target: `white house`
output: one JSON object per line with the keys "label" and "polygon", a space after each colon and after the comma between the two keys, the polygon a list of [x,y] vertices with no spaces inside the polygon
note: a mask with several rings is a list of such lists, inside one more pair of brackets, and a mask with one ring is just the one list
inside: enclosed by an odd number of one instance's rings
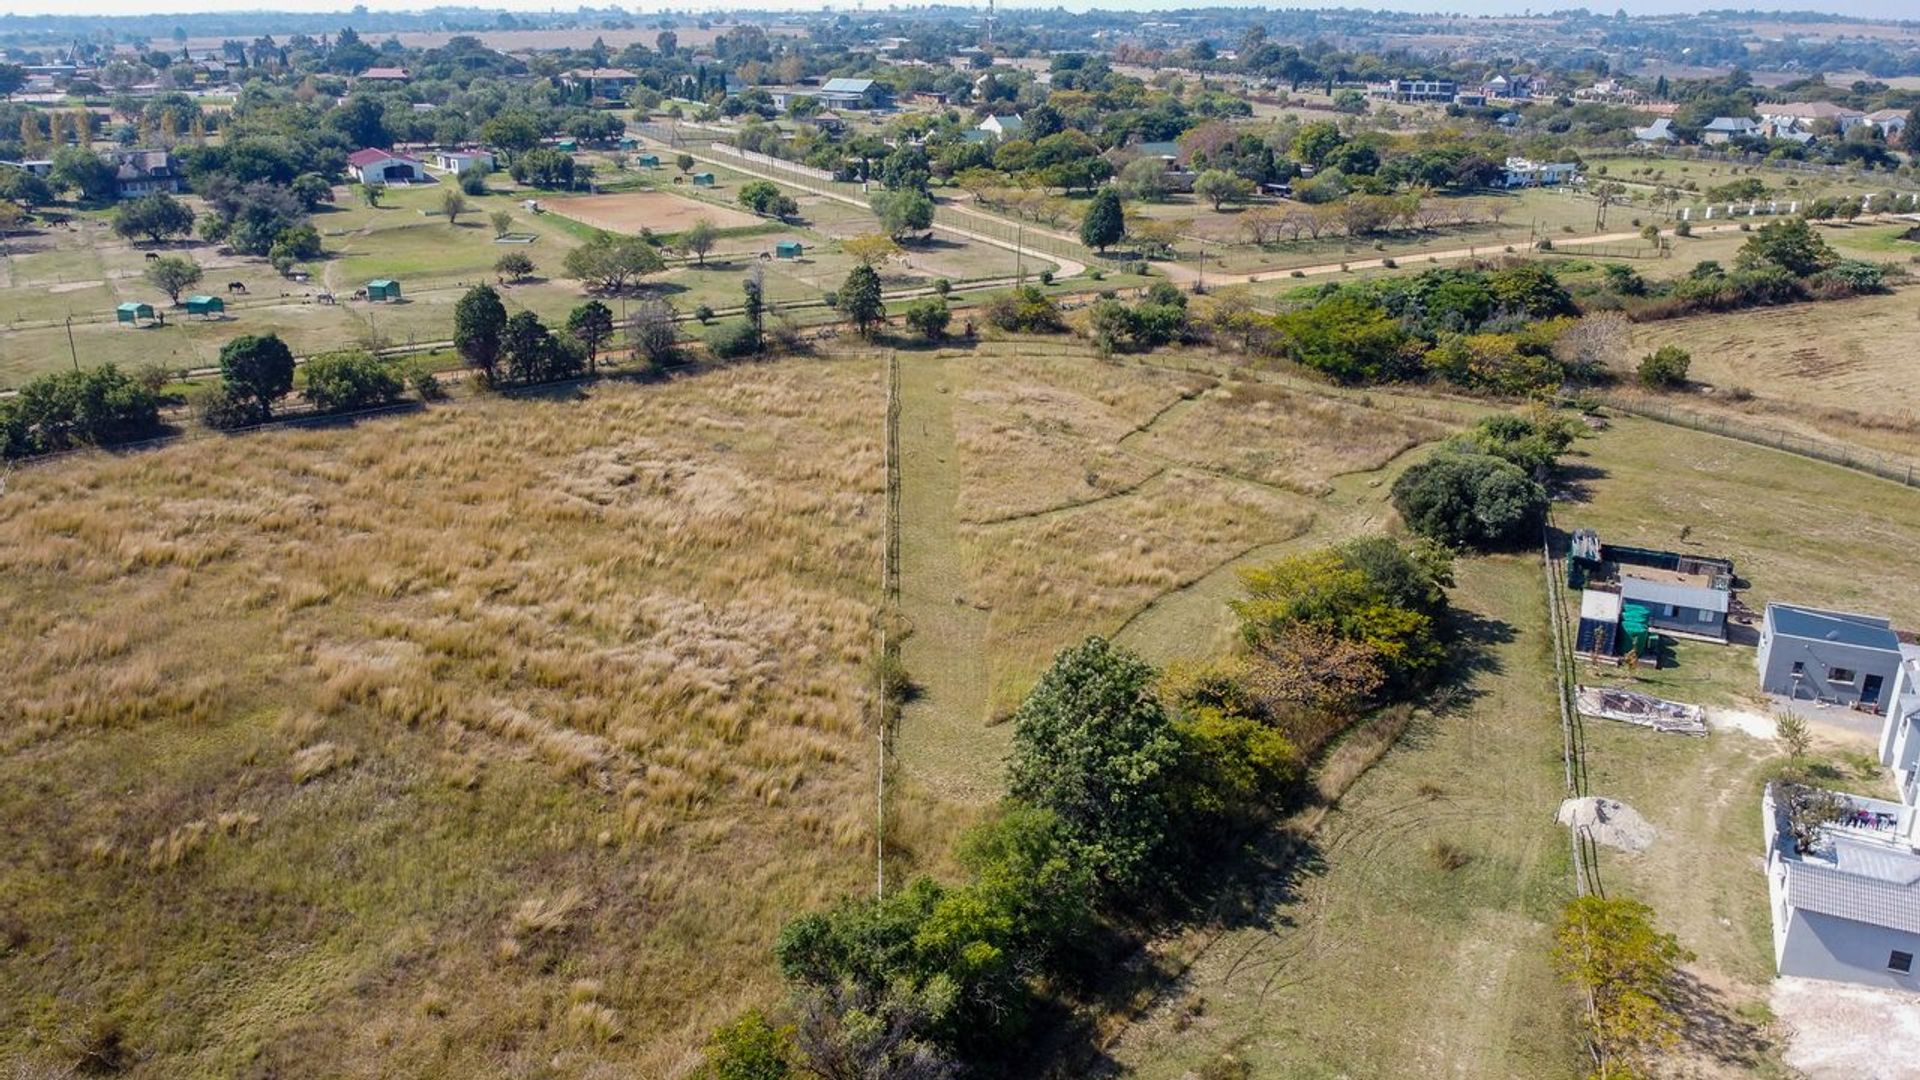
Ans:
{"label": "white house", "polygon": [[1902,643],[1900,660],[1887,701],[1880,746],[1880,762],[1892,770],[1903,802],[1910,806],[1920,806],[1920,646]]}
{"label": "white house", "polygon": [[977,125],[977,129],[1004,140],[1009,140],[1019,138],[1024,129],[1024,118],[1018,115],[988,116]]}
{"label": "white house", "polygon": [[1763,827],[1767,847],[1766,868],[1776,970],[1782,975],[1832,980],[1907,991],[1920,990],[1914,959],[1920,955],[1920,853],[1913,847],[1914,807],[1852,795],[1841,795],[1841,819],[1820,828],[1810,849],[1802,852],[1790,828],[1789,793],[1770,784],[1762,799]]}
{"label": "white house", "polygon": [[422,162],[409,156],[375,148],[363,148],[348,155],[349,171],[356,180],[365,185],[431,183]]}
{"label": "white house", "polygon": [[1865,114],[1864,120],[1873,125],[1889,141],[1899,138],[1906,128],[1910,114],[1901,110],[1888,108]]}
{"label": "white house", "polygon": [[1539,163],[1528,158],[1511,156],[1506,159],[1503,185],[1508,188],[1544,186],[1552,186],[1575,180],[1578,166],[1573,162],[1552,163]]}
{"label": "white house", "polygon": [[1765,103],[1757,107],[1763,124],[1777,131],[1810,131],[1818,121],[1831,121],[1842,136],[1867,119],[1866,113],[1827,102]]}
{"label": "white house", "polygon": [[461,176],[477,168],[490,172],[496,168],[494,155],[487,151],[473,150],[469,151],[436,151],[433,155],[434,168]]}

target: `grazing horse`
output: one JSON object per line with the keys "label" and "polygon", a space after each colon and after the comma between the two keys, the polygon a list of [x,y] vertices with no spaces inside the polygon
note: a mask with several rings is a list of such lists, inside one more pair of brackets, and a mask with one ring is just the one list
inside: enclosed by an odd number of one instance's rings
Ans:
{"label": "grazing horse", "polygon": [[227,291],[230,293],[237,293],[244,294],[248,292],[246,284],[242,281],[230,281],[227,285]]}
{"label": "grazing horse", "polygon": [[147,252],[145,255],[145,259],[150,260],[156,260],[160,258],[159,254],[155,252]]}

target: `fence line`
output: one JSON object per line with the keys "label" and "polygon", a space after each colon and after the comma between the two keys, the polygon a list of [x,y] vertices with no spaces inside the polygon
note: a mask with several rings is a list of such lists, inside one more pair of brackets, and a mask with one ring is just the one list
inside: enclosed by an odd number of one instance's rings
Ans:
{"label": "fence line", "polygon": [[894,722],[893,705],[888,680],[897,677],[899,643],[894,631],[900,595],[900,543],[901,475],[899,455],[900,395],[898,351],[889,351],[886,369],[883,451],[885,496],[882,553],[882,606],[878,615],[880,651],[876,671],[877,693],[876,758],[876,897],[884,898],[886,846],[886,779]]}
{"label": "fence line", "polygon": [[1680,408],[1668,403],[1659,404],[1640,402],[1619,395],[1601,394],[1596,398],[1602,405],[1639,417],[1719,435],[1848,468],[1910,487],[1920,486],[1920,462],[1859,449],[1845,444],[1817,439],[1760,424],[1751,424]]}

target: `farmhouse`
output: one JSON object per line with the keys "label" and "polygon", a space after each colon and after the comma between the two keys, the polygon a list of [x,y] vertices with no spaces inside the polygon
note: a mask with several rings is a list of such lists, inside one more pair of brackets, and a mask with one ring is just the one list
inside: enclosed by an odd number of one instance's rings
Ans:
{"label": "farmhouse", "polygon": [[814,95],[824,107],[838,109],[887,108],[891,106],[891,92],[886,86],[871,79],[862,79],[841,77],[829,79]]}
{"label": "farmhouse", "polygon": [[1568,182],[1576,178],[1577,165],[1571,162],[1553,163],[1540,163],[1528,158],[1511,156],[1506,159],[1503,183],[1506,188],[1552,186]]}
{"label": "farmhouse", "polygon": [[111,151],[107,156],[107,163],[115,169],[116,194],[122,199],[131,199],[155,193],[177,194],[184,188],[184,177],[171,153],[165,150]]}
{"label": "farmhouse", "polygon": [[1781,603],[1768,603],[1756,660],[1762,690],[1792,699],[1840,704],[1877,711],[1886,704],[1902,661],[1901,643],[1886,619],[1860,614],[1830,611]]}
{"label": "farmhouse", "polygon": [[406,184],[431,182],[421,162],[409,156],[374,148],[364,148],[351,153],[348,158],[349,171],[357,181],[365,185]]}
{"label": "farmhouse", "polygon": [[1024,129],[1024,118],[1019,115],[1007,115],[1005,116],[988,116],[977,125],[977,130],[1005,140],[1019,138]]}
{"label": "farmhouse", "polygon": [[436,151],[433,155],[434,168],[461,176],[477,168],[486,171],[492,171],[495,167],[495,158],[491,152],[476,151]]}
{"label": "farmhouse", "polygon": [[1714,117],[1701,131],[1701,142],[1713,145],[1722,144],[1736,137],[1750,137],[1759,134],[1759,124],[1751,118],[1743,117]]}
{"label": "farmhouse", "polygon": [[1913,847],[1914,808],[1855,795],[1837,795],[1840,816],[1836,821],[1803,831],[1814,833],[1811,845],[1797,840],[1791,827],[1796,795],[1769,784],[1762,801],[1767,857],[1767,876],[1775,960],[1778,974],[1848,982],[1899,990],[1920,990],[1914,959],[1920,952],[1920,855]]}
{"label": "farmhouse", "polygon": [[1833,123],[1840,134],[1844,135],[1854,127],[1866,121],[1866,113],[1825,102],[1793,102],[1777,104],[1763,104],[1757,107],[1763,123],[1777,131],[1812,131],[1816,122],[1825,121]]}
{"label": "farmhouse", "polygon": [[358,81],[393,84],[407,84],[411,78],[410,71],[404,67],[370,67],[358,76]]}
{"label": "farmhouse", "polygon": [[1576,650],[1589,659],[1607,663],[1630,652],[1638,656],[1649,656],[1654,632],[1681,638],[1725,643],[1735,575],[1730,560],[1620,545],[1604,545],[1592,529],[1578,529],[1573,535],[1567,570],[1569,588],[1582,588],[1581,618],[1576,637]]}
{"label": "farmhouse", "polygon": [[638,73],[622,68],[591,68],[570,70],[561,76],[562,83],[570,88],[584,87],[588,95],[606,100],[619,100],[632,88],[640,83]]}

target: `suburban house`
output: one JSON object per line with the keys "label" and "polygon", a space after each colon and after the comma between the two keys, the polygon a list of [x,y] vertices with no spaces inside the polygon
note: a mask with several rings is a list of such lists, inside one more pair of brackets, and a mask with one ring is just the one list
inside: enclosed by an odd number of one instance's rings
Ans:
{"label": "suburban house", "polygon": [[1422,80],[1397,79],[1384,82],[1368,84],[1368,97],[1402,103],[1423,102],[1452,102],[1458,90],[1456,82],[1449,80],[1426,79]]}
{"label": "suburban house", "polygon": [[1506,158],[1503,184],[1506,188],[1552,186],[1568,182],[1576,178],[1577,165],[1571,162],[1555,163],[1540,163],[1528,158],[1510,156]]}
{"label": "suburban house", "polygon": [[1763,828],[1767,846],[1766,867],[1776,969],[1780,975],[1832,980],[1907,991],[1920,990],[1914,959],[1920,955],[1920,853],[1913,848],[1914,807],[1838,792],[1840,819],[1815,829],[1816,838],[1803,852],[1791,829],[1793,790],[1769,785],[1762,799]]}
{"label": "suburban house", "polygon": [[1880,755],[1882,763],[1893,770],[1903,804],[1920,807],[1920,646],[1903,643],[1901,660],[1888,701],[1881,739]]}
{"label": "suburban house", "polygon": [[1905,131],[1909,117],[1908,112],[1888,108],[1865,114],[1864,120],[1871,124],[1889,141],[1896,139]]}
{"label": "suburban house", "polygon": [[1635,128],[1631,131],[1637,141],[1648,144],[1669,143],[1676,142],[1678,138],[1672,127],[1672,119],[1661,116],[1645,127]]}
{"label": "suburban house", "polygon": [[1008,115],[1006,116],[988,116],[977,125],[978,130],[1004,140],[1019,138],[1024,129],[1024,118],[1019,115]]}
{"label": "suburban house", "polygon": [[348,155],[349,171],[356,180],[365,185],[404,184],[431,182],[421,162],[409,156],[375,148],[363,148]]}
{"label": "suburban house", "polygon": [[403,67],[370,67],[357,76],[358,81],[397,84],[404,84],[409,82],[411,78],[409,70]]}
{"label": "suburban house", "polygon": [[1513,76],[1496,75],[1481,84],[1480,93],[1489,99],[1528,100],[1534,96],[1535,90],[1534,80],[1528,76],[1517,75]]}
{"label": "suburban house", "polygon": [[826,135],[836,135],[845,130],[845,119],[839,114],[831,110],[823,110],[800,121],[800,123],[811,126]]}
{"label": "suburban house", "polygon": [[1771,602],[1767,606],[1756,660],[1762,690],[1792,699],[1840,704],[1878,711],[1889,701],[1903,658],[1901,645],[1888,620],[1878,617]]}
{"label": "suburban house", "polygon": [[572,69],[561,76],[562,83],[570,89],[584,86],[589,96],[611,101],[622,99],[627,91],[639,83],[639,74],[623,68]]}
{"label": "suburban house", "polygon": [[496,168],[494,155],[490,152],[477,150],[445,150],[433,152],[433,164],[435,168],[461,176],[477,168],[490,172]]}
{"label": "suburban house", "polygon": [[1701,131],[1701,139],[1704,143],[1718,145],[1738,137],[1750,137],[1759,134],[1759,124],[1751,118],[1743,117],[1714,117]]}
{"label": "suburban house", "polygon": [[1735,576],[1731,560],[1621,545],[1602,544],[1594,529],[1578,529],[1573,533],[1567,566],[1568,587],[1582,589],[1580,622],[1576,634],[1576,651],[1590,660],[1609,664],[1630,653],[1638,657],[1652,657],[1653,633],[1725,644]]}
{"label": "suburban house", "polygon": [[1866,113],[1827,102],[1791,102],[1793,103],[1762,104],[1757,107],[1763,124],[1781,131],[1811,131],[1818,121],[1831,121],[1842,136],[1854,127],[1866,121]]}
{"label": "suburban house", "polygon": [[886,86],[871,79],[864,79],[839,77],[830,79],[813,95],[827,108],[840,109],[864,109],[869,107],[869,100],[874,108],[887,108],[891,106],[891,92]]}
{"label": "suburban house", "polygon": [[164,150],[110,151],[106,156],[107,163],[115,169],[116,193],[120,199],[132,199],[155,193],[177,194],[185,188],[185,178],[172,154]]}

